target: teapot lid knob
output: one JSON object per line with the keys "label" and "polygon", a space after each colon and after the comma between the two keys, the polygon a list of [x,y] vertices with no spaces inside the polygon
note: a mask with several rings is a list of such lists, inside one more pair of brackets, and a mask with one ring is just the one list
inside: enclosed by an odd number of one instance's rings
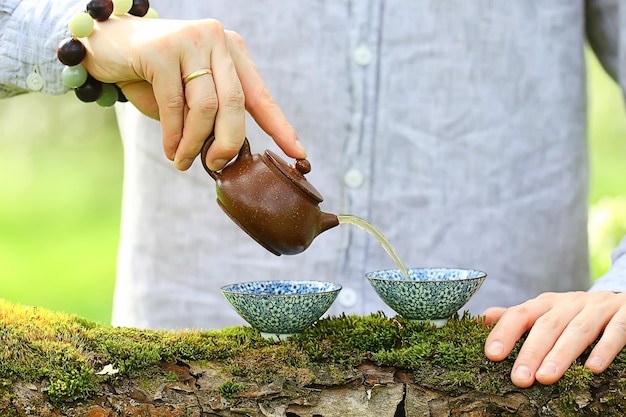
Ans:
{"label": "teapot lid knob", "polygon": [[311,170],[311,166],[310,162],[306,159],[297,159],[295,163],[295,168],[302,174],[308,174]]}
{"label": "teapot lid knob", "polygon": [[319,203],[324,200],[318,190],[310,183],[307,180],[303,175],[311,171],[311,165],[309,161],[305,159],[298,159],[293,166],[289,165],[281,158],[276,154],[270,150],[266,150],[265,155],[271,164],[274,166],[284,175],[297,187],[313,200],[315,203]]}

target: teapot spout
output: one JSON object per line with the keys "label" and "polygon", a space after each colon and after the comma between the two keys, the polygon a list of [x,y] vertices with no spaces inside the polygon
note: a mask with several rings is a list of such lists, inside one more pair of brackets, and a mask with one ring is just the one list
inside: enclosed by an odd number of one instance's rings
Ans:
{"label": "teapot spout", "polygon": [[333,214],[329,213],[321,212],[319,224],[319,233],[321,233],[327,230],[339,225],[339,220],[337,216]]}

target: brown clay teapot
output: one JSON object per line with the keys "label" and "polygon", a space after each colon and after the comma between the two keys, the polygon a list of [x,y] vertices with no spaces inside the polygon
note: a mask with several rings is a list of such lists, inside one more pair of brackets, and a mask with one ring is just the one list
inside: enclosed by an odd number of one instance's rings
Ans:
{"label": "brown clay teapot", "polygon": [[211,134],[204,143],[201,152],[201,160],[206,171],[216,182],[218,204],[235,223],[262,246],[276,255],[300,253],[306,249],[317,235],[339,224],[338,216],[320,211],[319,204],[323,199],[319,192],[308,182],[304,175],[311,171],[310,163],[305,159],[296,160],[295,166],[291,166],[272,151],[266,150],[264,154],[251,154],[249,142],[245,139],[236,159],[228,164],[218,172],[208,168],[206,164],[206,154],[215,137]]}

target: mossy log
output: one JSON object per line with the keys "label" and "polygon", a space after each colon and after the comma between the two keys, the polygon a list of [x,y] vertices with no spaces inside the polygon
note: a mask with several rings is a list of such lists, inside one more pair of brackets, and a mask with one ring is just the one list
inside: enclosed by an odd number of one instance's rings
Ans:
{"label": "mossy log", "polygon": [[77,317],[0,301],[0,416],[192,416],[375,417],[425,416],[623,416],[626,409],[626,355],[622,352],[604,374],[593,375],[582,366],[587,352],[571,367],[559,382],[551,386],[535,385],[525,390],[511,384],[509,377],[512,360],[495,363],[484,358],[483,345],[489,330],[477,319],[466,314],[441,328],[412,323],[400,318],[388,318],[381,314],[335,317],[321,320],[301,334],[281,342],[268,341],[250,327],[234,327],[216,331],[152,331],[104,326]]}

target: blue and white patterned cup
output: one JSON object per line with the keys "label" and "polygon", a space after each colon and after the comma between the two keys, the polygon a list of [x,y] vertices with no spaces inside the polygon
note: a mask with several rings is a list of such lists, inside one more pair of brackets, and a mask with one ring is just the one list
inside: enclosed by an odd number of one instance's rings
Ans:
{"label": "blue and white patterned cup", "polygon": [[428,321],[438,326],[442,326],[467,303],[480,287],[488,274],[481,271],[470,269],[446,268],[414,268],[409,270],[409,280],[397,269],[370,272],[366,274],[367,279],[384,302],[397,313],[406,318],[413,321]]}
{"label": "blue and white patterned cup", "polygon": [[283,340],[293,334],[299,333],[317,321],[331,306],[341,289],[340,285],[332,282],[287,280],[289,281],[259,281],[231,284],[221,288],[222,293],[239,315],[253,327],[259,330],[264,337]]}

